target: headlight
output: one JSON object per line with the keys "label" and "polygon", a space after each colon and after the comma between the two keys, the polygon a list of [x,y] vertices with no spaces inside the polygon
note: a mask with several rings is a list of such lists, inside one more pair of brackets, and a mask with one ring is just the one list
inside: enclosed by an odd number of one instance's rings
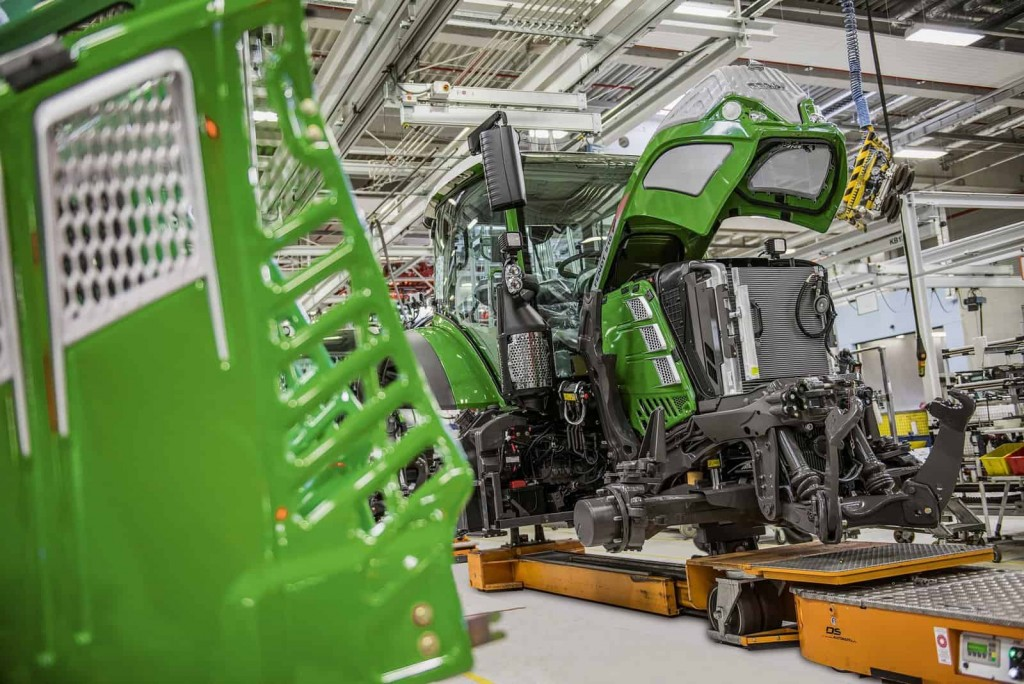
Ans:
{"label": "headlight", "polygon": [[519,294],[523,288],[523,271],[515,261],[511,261],[504,266],[503,276],[506,288],[510,294],[515,295]]}

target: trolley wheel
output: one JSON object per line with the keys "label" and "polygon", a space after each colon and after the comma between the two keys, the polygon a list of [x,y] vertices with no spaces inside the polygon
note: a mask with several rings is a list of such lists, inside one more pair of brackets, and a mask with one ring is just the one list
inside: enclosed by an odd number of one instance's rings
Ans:
{"label": "trolley wheel", "polygon": [[901,543],[913,543],[916,537],[915,532],[911,530],[898,529],[893,532],[893,536],[896,542]]}
{"label": "trolley wheel", "polygon": [[1002,552],[999,546],[993,546],[993,563],[1001,563],[1002,559]]}
{"label": "trolley wheel", "polygon": [[715,614],[718,607],[719,586],[714,586],[708,596],[707,614],[712,629],[734,636],[740,636],[764,631],[763,625],[765,616],[761,600],[755,591],[742,591],[732,610],[731,614],[725,617],[724,630],[719,629],[719,622]]}
{"label": "trolley wheel", "polygon": [[697,533],[697,529],[698,529],[696,525],[688,525],[684,524],[677,527],[679,533],[683,538],[687,540],[691,540],[695,538]]}
{"label": "trolley wheel", "polygon": [[781,628],[784,618],[784,612],[781,598],[776,586],[771,581],[763,581],[755,584],[754,588],[761,606],[762,618],[759,631],[767,631]]}
{"label": "trolley wheel", "polygon": [[782,528],[776,527],[774,530],[774,540],[777,545],[783,545],[787,542]]}

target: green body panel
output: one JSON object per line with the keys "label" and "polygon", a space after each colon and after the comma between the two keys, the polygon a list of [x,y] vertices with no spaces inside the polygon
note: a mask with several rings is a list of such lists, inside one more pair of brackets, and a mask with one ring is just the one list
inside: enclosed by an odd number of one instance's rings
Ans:
{"label": "green body panel", "polygon": [[463,331],[446,317],[435,315],[428,326],[419,327],[415,331],[426,340],[437,355],[443,369],[450,383],[456,406],[461,409],[485,408],[504,405],[493,371],[485,361],[485,357]]}
{"label": "green body panel", "polygon": [[[674,358],[675,341],[652,285],[644,280],[638,280],[608,293],[602,306],[601,315],[603,352],[614,357],[616,376],[625,410],[632,426],[642,435],[645,431],[651,415],[658,407],[664,409],[666,429],[680,423],[693,414],[696,408],[696,396],[687,372],[681,361]],[[662,358],[676,369],[679,382],[664,386],[655,366],[655,358]],[[650,310],[651,318],[635,320],[627,303],[629,299],[644,298]],[[644,339],[644,327],[656,326],[664,345],[661,350],[649,351]]]}
{"label": "green body panel", "polygon": [[[234,682],[257,683],[430,681],[466,671],[472,659],[451,572],[451,536],[473,475],[441,421],[408,344],[337,158],[313,101],[300,2],[283,0],[153,1],[101,28],[75,49],[75,67],[17,94],[0,84],[0,164],[11,247],[31,443],[28,455],[18,447],[10,382],[0,387],[5,419],[0,421],[0,508],[9,524],[0,553],[0,682]],[[228,356],[218,357],[205,279],[186,285],[70,344],[66,350],[68,435],[57,432],[48,299],[62,294],[47,291],[33,115],[40,102],[116,66],[164,48],[181,52],[191,69]],[[287,149],[298,162],[323,176],[325,193],[301,212],[271,223],[261,220],[253,184],[243,68],[237,43],[245,31],[266,25],[281,27],[283,38],[267,57],[267,96],[280,120]],[[341,245],[300,272],[278,273],[272,255],[327,223],[336,223],[346,238]],[[349,272],[351,296],[309,324],[295,306],[298,298],[341,270]],[[428,448],[443,457],[441,469],[409,497],[403,497],[396,473]],[[424,420],[396,442],[384,435],[385,417],[404,405],[415,409]],[[356,331],[357,350],[335,365],[322,342],[343,327]],[[383,492],[388,515],[376,522],[367,503],[374,492]],[[397,370],[396,380],[380,388],[376,368],[387,358]],[[51,3],[51,11],[82,4]]]}
{"label": "green body panel", "polygon": [[[833,125],[817,119],[810,99],[801,108],[803,123],[788,123],[758,100],[732,95],[723,99],[701,119],[668,127],[656,133],[639,159],[625,191],[621,212],[613,228],[601,262],[596,287],[606,289],[618,255],[628,235],[645,233],[675,235],[684,246],[686,260],[702,258],[723,220],[731,216],[758,216],[781,219],[821,232],[827,231],[841,202],[846,179],[844,135]],[[783,205],[774,205],[773,197],[753,197],[744,187],[762,142],[775,139],[822,140],[833,146],[835,169],[816,201],[787,197]],[[666,151],[684,144],[725,143],[732,146],[731,152],[700,194],[695,196],[662,189],[644,187],[644,180],[652,166]],[[743,113],[735,120],[726,119],[721,110],[728,102],[738,102]],[[764,119],[753,121],[751,113]]]}

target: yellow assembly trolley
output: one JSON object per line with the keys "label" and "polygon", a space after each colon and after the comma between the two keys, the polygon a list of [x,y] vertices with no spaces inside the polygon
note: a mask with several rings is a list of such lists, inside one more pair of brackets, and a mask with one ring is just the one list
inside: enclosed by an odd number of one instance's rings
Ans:
{"label": "yellow assembly trolley", "polygon": [[950,544],[906,544],[859,542],[825,545],[817,542],[715,556],[695,557],[682,565],[619,555],[588,554],[577,540],[524,543],[469,553],[470,585],[481,591],[532,589],[670,616],[685,614],[707,615],[710,637],[717,641],[749,648],[799,642],[805,658],[838,669],[898,682],[1024,681],[1024,573],[964,566],[992,559],[992,548]]}

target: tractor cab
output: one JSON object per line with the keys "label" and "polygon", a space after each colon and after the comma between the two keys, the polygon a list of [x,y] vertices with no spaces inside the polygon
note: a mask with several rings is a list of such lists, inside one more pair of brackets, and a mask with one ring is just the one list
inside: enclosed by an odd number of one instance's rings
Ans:
{"label": "tractor cab", "polygon": [[[524,178],[529,199],[524,214],[525,259],[536,282],[535,308],[551,328],[557,376],[569,377],[573,374],[571,359],[578,346],[580,304],[597,271],[598,260],[614,220],[616,209],[635,165],[635,157],[591,154],[527,154],[523,155]],[[433,194],[425,220],[433,233],[436,253],[435,276],[437,311],[467,333],[493,372],[498,373],[498,326],[495,308],[495,288],[500,287],[503,262],[498,240],[508,230],[505,212],[491,211],[480,160],[473,160],[455,169]]]}

